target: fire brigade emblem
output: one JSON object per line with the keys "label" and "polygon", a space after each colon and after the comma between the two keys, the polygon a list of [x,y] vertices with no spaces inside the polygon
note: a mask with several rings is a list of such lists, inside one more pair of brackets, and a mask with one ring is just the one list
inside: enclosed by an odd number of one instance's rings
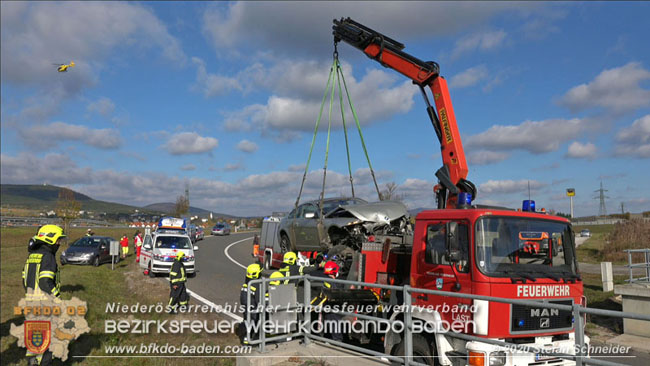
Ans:
{"label": "fire brigade emblem", "polygon": [[436,278],[436,288],[438,289],[442,289],[443,287],[443,278],[439,277],[440,278]]}
{"label": "fire brigade emblem", "polygon": [[51,325],[50,321],[24,321],[25,345],[28,350],[29,351],[36,354],[40,354],[46,351],[50,345],[51,337]]}

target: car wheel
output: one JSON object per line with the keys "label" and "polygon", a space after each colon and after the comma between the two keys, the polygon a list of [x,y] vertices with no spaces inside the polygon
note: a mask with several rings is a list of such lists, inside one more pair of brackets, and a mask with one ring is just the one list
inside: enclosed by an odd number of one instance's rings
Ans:
{"label": "car wheel", "polygon": [[95,259],[94,257],[93,266],[98,267],[100,265],[99,256],[96,256]]}
{"label": "car wheel", "polygon": [[292,250],[290,241],[287,235],[286,234],[282,234],[281,236],[280,245],[281,252],[284,256],[284,253],[286,253]]}
{"label": "car wheel", "polygon": [[191,272],[193,273],[188,273],[188,277],[191,278],[197,277],[196,276],[196,272]]}
{"label": "car wheel", "polygon": [[264,258],[264,263],[263,265],[264,269],[269,270],[271,269],[270,261],[270,257],[267,255],[265,255]]}
{"label": "car wheel", "polygon": [[148,267],[148,274],[150,278],[155,278],[156,276],[156,274],[152,271],[152,267],[151,262]]}

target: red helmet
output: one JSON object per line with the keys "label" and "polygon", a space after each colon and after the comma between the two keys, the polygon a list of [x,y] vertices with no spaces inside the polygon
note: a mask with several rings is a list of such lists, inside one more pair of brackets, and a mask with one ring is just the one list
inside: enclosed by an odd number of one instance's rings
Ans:
{"label": "red helmet", "polygon": [[329,261],[325,263],[324,269],[324,273],[328,275],[334,275],[334,276],[338,275],[339,270],[339,266],[336,262],[332,261]]}

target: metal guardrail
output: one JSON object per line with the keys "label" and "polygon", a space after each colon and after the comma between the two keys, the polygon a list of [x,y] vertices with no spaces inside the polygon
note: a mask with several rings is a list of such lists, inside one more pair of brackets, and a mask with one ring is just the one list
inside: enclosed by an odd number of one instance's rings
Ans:
{"label": "metal guardrail", "polygon": [[[357,286],[356,288],[366,287],[402,291],[404,304],[412,304],[412,293],[428,294],[447,297],[490,301],[511,304],[516,304],[534,307],[572,311],[575,325],[574,330],[575,334],[574,341],[576,354],[553,353],[539,348],[460,333],[446,332],[445,335],[455,338],[495,345],[530,353],[534,353],[552,357],[575,361],[576,365],[625,366],[624,364],[589,358],[587,354],[581,353],[585,348],[584,336],[585,322],[584,314],[588,314],[650,321],[650,315],[641,314],[592,308],[587,308],[579,304],[564,305],[535,300],[522,300],[435,290],[416,288],[407,285],[399,286],[317,277],[307,275],[285,277],[289,280],[302,280],[304,284],[304,292],[302,309],[307,309],[311,301],[311,282],[323,282],[338,283]],[[305,346],[314,340],[328,343],[347,349],[407,365],[427,366],[413,361],[412,316],[410,306],[405,306],[404,317],[405,328],[404,332],[405,352],[404,356],[398,356],[390,355],[311,334],[307,326],[307,333],[302,331],[268,337],[262,329],[258,339],[251,340],[247,329],[247,336],[251,345],[258,345],[261,353],[266,352],[266,342],[285,342],[288,338],[303,337]],[[387,319],[368,315],[340,311],[340,315],[351,316],[361,319],[385,322]],[[260,278],[249,282],[249,286],[261,284],[258,294],[266,294],[270,278]],[[251,324],[251,313],[260,313],[260,323],[264,325],[266,318],[266,312],[254,310],[246,311],[246,321]],[[311,312],[305,311],[303,321],[311,323]],[[256,304],[256,308],[263,304],[265,296],[259,296],[260,303]],[[251,304],[251,293],[247,291],[247,304]]]}
{"label": "metal guardrail", "polygon": [[[632,283],[637,282],[650,282],[650,247],[645,249],[630,249],[624,250],[628,256],[628,264],[627,266],[629,270],[629,279],[625,281]],[[634,278],[633,273],[635,268],[645,268],[645,276],[643,277]],[[632,256],[636,253],[643,253],[644,257],[644,262],[633,263]]]}

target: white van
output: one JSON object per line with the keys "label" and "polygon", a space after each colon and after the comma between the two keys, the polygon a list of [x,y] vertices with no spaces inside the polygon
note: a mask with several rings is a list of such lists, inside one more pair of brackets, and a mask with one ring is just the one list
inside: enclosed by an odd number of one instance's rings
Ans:
{"label": "white van", "polygon": [[167,217],[163,217],[159,222],[155,232],[146,231],[144,238],[140,256],[140,265],[152,278],[158,273],[168,274],[178,252],[182,251],[186,255],[183,261],[187,273],[192,277],[195,273],[195,252],[199,247],[193,245],[187,230],[188,226],[186,220],[177,218]]}

